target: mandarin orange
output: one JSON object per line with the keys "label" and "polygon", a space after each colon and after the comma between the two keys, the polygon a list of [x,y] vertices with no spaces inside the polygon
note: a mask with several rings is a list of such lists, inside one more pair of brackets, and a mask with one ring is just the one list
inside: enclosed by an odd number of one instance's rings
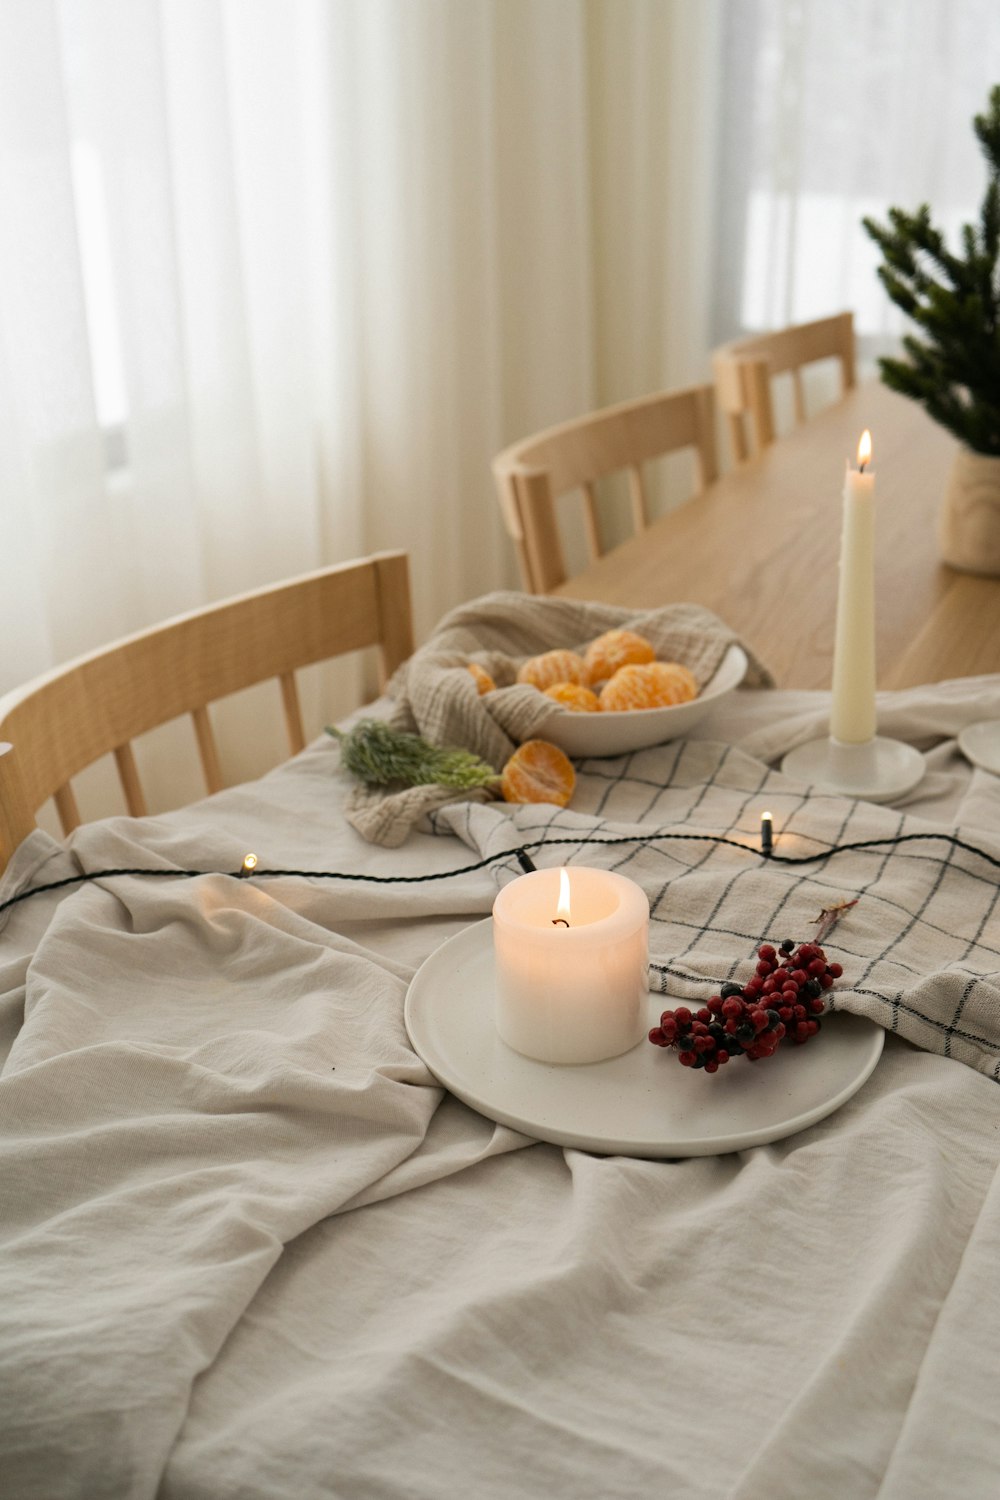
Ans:
{"label": "mandarin orange", "polygon": [[567,682],[560,682],[546,689],[544,694],[571,711],[593,712],[600,711],[600,703],[598,697],[592,690],[579,684]]}
{"label": "mandarin orange", "polygon": [[475,681],[479,695],[496,689],[496,683],[490,674],[481,666],[474,662],[467,663],[467,669]]}
{"label": "mandarin orange", "polygon": [[505,801],[516,803],[550,803],[564,807],[570,802],[575,786],[575,773],[571,763],[563,751],[547,741],[536,739],[522,743],[504,765],[501,780],[501,792]]}
{"label": "mandarin orange", "polygon": [[689,701],[697,695],[697,686],[689,671],[675,663],[652,662],[641,664],[631,664],[621,667],[604,687],[600,696],[601,707],[603,712],[615,712],[667,707]]}
{"label": "mandarin orange", "polygon": [[673,694],[670,703],[675,704],[690,701],[697,697],[699,692],[698,684],[693,674],[683,664],[673,661],[657,661],[650,664],[654,674],[663,687],[665,692]]}
{"label": "mandarin orange", "polygon": [[631,664],[643,664],[655,660],[655,649],[649,641],[637,633],[626,629],[618,628],[605,632],[589,643],[584,654],[584,662],[592,685],[609,680],[619,668]]}
{"label": "mandarin orange", "polygon": [[558,683],[568,682],[586,685],[588,681],[587,670],[582,657],[574,651],[567,649],[554,649],[527,659],[518,670],[517,681],[534,686],[542,691]]}

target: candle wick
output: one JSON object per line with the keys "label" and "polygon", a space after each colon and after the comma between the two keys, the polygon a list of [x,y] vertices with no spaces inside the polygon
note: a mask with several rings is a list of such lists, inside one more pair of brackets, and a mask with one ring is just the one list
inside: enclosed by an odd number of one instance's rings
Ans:
{"label": "candle wick", "polygon": [[864,473],[866,466],[866,461],[862,461],[859,466],[859,473]]}
{"label": "candle wick", "polygon": [[552,925],[562,925],[568,928],[570,924],[565,919],[557,918],[552,920]]}

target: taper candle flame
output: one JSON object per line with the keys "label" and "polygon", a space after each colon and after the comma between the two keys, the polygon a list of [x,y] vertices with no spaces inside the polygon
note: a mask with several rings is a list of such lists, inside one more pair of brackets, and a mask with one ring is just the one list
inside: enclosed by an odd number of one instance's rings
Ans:
{"label": "taper candle flame", "polygon": [[557,906],[557,914],[553,921],[553,925],[563,925],[569,928],[570,906],[570,891],[568,873],[564,866],[560,871],[559,895]]}
{"label": "taper candle flame", "polygon": [[864,472],[867,465],[871,462],[872,454],[872,442],[870,430],[865,429],[859,441],[857,455],[859,472]]}

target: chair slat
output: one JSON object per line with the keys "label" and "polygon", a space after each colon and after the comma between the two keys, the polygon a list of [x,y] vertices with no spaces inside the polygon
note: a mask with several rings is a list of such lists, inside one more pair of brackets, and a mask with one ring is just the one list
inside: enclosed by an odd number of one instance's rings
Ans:
{"label": "chair slat", "polygon": [[412,654],[414,649],[411,596],[407,567],[400,567],[398,558],[391,555],[376,554],[373,559],[376,575],[377,608],[379,624],[379,659],[380,687],[383,691],[389,678]]}
{"label": "chair slat", "polygon": [[129,813],[136,817],[146,816],[148,811],[131,743],[127,742],[114,750],[120,783],[122,787]]}
{"label": "chair slat", "polygon": [[68,835],[80,825],[81,819],[76,799],[71,786],[68,782],[55,790],[53,795],[61,827],[64,835]]}
{"label": "chair slat", "polygon": [[746,461],[749,456],[749,447],[746,434],[743,415],[739,413],[727,413],[727,421],[730,443],[734,462],[741,463]]}
{"label": "chair slat", "polygon": [[794,409],[796,422],[800,424],[806,420],[806,408],[801,369],[794,369],[793,374]]}
{"label": "chair slat", "polygon": [[223,781],[216,742],[206,707],[202,706],[191,711],[191,717],[194,725],[203,772],[207,791],[211,794],[223,789]]}
{"label": "chair slat", "polygon": [[279,676],[289,746],[292,754],[297,754],[305,748],[305,736],[297,687],[294,674],[290,672]]}
{"label": "chair slat", "polygon": [[14,745],[0,738],[0,872],[4,869],[20,843],[29,836],[35,825],[34,810],[26,794],[17,752]]}
{"label": "chair slat", "polygon": [[649,524],[647,500],[642,472],[638,466],[633,465],[628,468],[628,477],[629,489],[634,529],[638,531],[645,529]]}
{"label": "chair slat", "polygon": [[529,566],[527,575],[535,592],[545,593],[557,586],[566,579],[565,563],[555,515],[555,509],[547,473],[541,470],[518,468],[512,472],[519,496],[519,506],[524,525],[525,551]]}
{"label": "chair slat", "polygon": [[581,487],[584,497],[584,509],[585,531],[590,561],[595,560],[603,554],[603,544],[595,489],[592,483],[586,481]]}
{"label": "chair slat", "polygon": [[775,431],[770,386],[770,373],[765,360],[748,360],[744,367],[751,431],[754,436],[754,451],[758,453],[775,439]]}

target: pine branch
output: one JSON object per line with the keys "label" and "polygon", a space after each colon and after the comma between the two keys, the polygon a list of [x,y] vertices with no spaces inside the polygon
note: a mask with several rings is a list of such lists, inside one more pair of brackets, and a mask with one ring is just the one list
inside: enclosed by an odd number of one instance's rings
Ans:
{"label": "pine branch", "polygon": [[975,116],[973,120],[973,128],[986,158],[989,169],[993,174],[1000,174],[1000,85],[994,85],[988,97],[988,110],[983,114]]}
{"label": "pine branch", "polygon": [[930,415],[974,451],[1000,455],[1000,87],[990,90],[987,110],[973,119],[973,126],[987,162],[990,174],[977,225],[964,224],[960,236],[961,255],[950,251],[940,230],[933,225],[929,206],[922,203],[914,213],[890,206],[886,225],[866,216],[861,222],[883,257],[876,273],[890,298],[916,326],[923,338],[907,335],[903,339],[904,358],[879,360],[882,379],[889,387],[922,403]]}
{"label": "pine branch", "polygon": [[370,718],[361,720],[348,732],[329,725],[326,732],[339,741],[343,763],[354,775],[369,785],[391,786],[440,785],[456,789],[494,786],[500,779],[494,768],[469,751],[459,748],[434,746],[417,734],[394,730],[384,721]]}

